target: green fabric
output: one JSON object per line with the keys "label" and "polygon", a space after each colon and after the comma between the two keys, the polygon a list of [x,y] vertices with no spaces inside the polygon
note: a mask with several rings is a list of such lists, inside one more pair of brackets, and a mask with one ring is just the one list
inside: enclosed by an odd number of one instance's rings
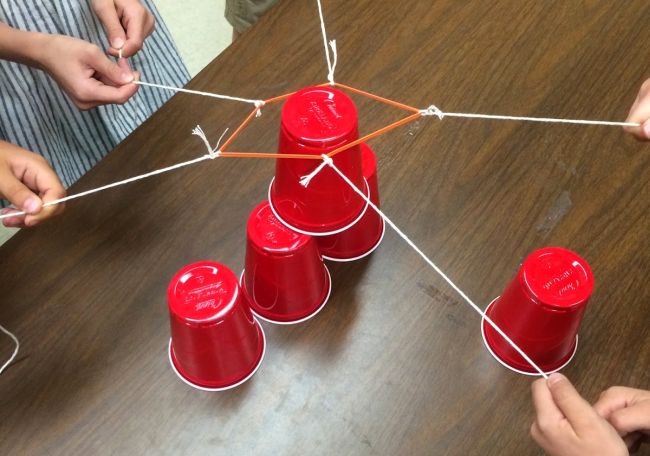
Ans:
{"label": "green fabric", "polygon": [[225,17],[237,32],[241,33],[245,31],[249,28],[273,6],[279,0],[226,0]]}

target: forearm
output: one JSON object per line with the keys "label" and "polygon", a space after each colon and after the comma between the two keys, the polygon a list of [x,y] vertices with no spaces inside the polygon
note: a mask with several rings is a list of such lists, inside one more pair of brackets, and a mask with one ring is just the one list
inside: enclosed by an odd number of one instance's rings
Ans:
{"label": "forearm", "polygon": [[28,65],[37,68],[41,68],[42,54],[44,46],[48,39],[51,35],[41,33],[18,30],[0,22],[0,59],[6,60]]}

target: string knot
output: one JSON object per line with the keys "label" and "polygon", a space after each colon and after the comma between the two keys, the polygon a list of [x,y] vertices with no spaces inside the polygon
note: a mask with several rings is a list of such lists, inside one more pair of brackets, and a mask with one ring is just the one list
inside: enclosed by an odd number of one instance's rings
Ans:
{"label": "string knot", "polygon": [[431,105],[427,108],[419,111],[424,116],[435,116],[439,118],[439,120],[443,120],[443,119],[445,115],[438,107],[434,105]]}
{"label": "string knot", "polygon": [[332,166],[333,162],[332,158],[324,154],[320,156],[323,158],[323,162],[309,174],[301,177],[300,183],[303,187],[307,188],[313,178],[317,175],[323,170],[325,166]]}
{"label": "string knot", "polygon": [[256,115],[257,118],[261,117],[262,113],[262,112],[261,108],[266,105],[265,101],[261,100],[256,100],[255,99],[254,104],[257,110]]}
{"label": "string knot", "polygon": [[[333,63],[329,67],[328,75],[328,79],[330,86],[335,86],[334,76],[338,60],[338,55],[337,51],[336,40],[331,40],[329,44],[331,48],[333,56]],[[326,50],[328,53],[329,55],[329,50]]]}
{"label": "string knot", "polygon": [[325,164],[329,166],[333,166],[333,159],[329,156],[325,154],[322,154],[321,156]]}
{"label": "string knot", "polygon": [[210,159],[215,159],[221,156],[222,151],[219,148],[222,140],[229,128],[226,128],[219,139],[216,147],[213,149],[200,125],[198,125],[193,129],[192,134],[201,138],[205,145],[207,150],[206,156]]}

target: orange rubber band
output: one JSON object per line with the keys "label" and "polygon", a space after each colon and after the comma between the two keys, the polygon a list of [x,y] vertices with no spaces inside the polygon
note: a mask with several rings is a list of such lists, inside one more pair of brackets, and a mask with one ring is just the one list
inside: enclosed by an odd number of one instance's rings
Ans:
{"label": "orange rubber band", "polygon": [[368,134],[361,138],[331,151],[331,152],[326,155],[331,158],[340,153],[368,140],[375,138],[384,134],[392,130],[416,120],[423,115],[419,112],[398,121],[369,134]]}
{"label": "orange rubber band", "polygon": [[407,111],[416,112],[420,112],[420,109],[386,98],[377,95],[339,83],[335,83],[335,86],[341,88],[377,101],[385,103],[390,105]]}

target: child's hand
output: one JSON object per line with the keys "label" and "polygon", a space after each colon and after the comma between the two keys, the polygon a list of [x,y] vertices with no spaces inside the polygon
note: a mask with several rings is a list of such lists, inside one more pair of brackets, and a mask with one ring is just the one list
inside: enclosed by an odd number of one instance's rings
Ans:
{"label": "child's hand", "polygon": [[637,139],[646,141],[650,139],[650,78],[644,82],[634,103],[630,111],[627,121],[632,122],[640,123],[641,127],[626,127],[625,130],[634,135]]}
{"label": "child's hand", "polygon": [[[62,204],[43,208],[43,203],[65,197],[65,191],[60,181],[45,159],[40,156],[8,143],[0,141],[0,197],[4,197],[22,211],[29,214],[3,219],[4,225],[10,227],[33,227],[42,221],[60,213],[65,208]],[[3,214],[16,212],[16,210],[4,209]]]}
{"label": "child's hand", "polygon": [[130,70],[125,61],[121,61],[119,65],[113,62],[96,46],[82,40],[61,35],[45,35],[44,42],[38,61],[41,67],[47,71],[80,109],[90,109],[100,105],[109,104],[123,104],[135,94],[138,89],[138,85],[130,83],[139,76]]}
{"label": "child's hand", "polygon": [[628,451],[624,442],[613,427],[592,408],[590,404],[581,397],[566,377],[560,374],[552,374],[548,380],[541,379],[534,382],[532,386],[533,399],[536,412],[536,418],[531,428],[531,435],[540,446],[551,456],[596,456],[600,455],[609,456],[628,455]]}
{"label": "child's hand", "polygon": [[631,451],[635,451],[642,442],[650,440],[650,391],[641,390],[623,387],[612,387],[601,394],[600,398],[594,406],[597,413],[608,421],[617,431],[621,435]]}
{"label": "child's hand", "polygon": [[121,48],[124,59],[133,56],[142,48],[144,41],[155,29],[155,20],[151,12],[142,5],[139,0],[92,0],[93,9],[103,24],[109,39],[110,47],[109,53],[117,57]]}

